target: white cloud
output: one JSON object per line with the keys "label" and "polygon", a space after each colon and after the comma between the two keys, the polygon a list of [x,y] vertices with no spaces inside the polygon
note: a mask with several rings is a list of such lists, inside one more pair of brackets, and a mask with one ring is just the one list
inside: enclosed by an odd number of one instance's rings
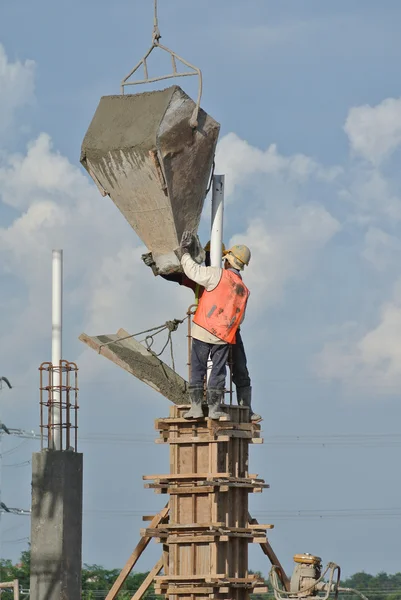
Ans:
{"label": "white cloud", "polygon": [[342,381],[351,389],[358,386],[370,387],[377,392],[377,386],[380,386],[381,393],[394,392],[394,387],[401,385],[401,280],[395,286],[393,297],[390,302],[384,302],[380,309],[379,321],[369,330],[361,333],[362,324],[353,323],[347,324],[339,328],[337,339],[327,342],[316,359],[315,367],[318,374],[327,378]]}
{"label": "white cloud", "polygon": [[31,103],[34,97],[34,86],[35,64],[32,60],[10,62],[6,54],[4,47],[0,43],[0,131],[2,133],[12,125],[15,111]]}
{"label": "white cloud", "polygon": [[258,218],[251,221],[246,230],[230,240],[230,244],[241,243],[248,245],[251,249],[252,255],[250,266],[246,269],[245,280],[252,293],[252,310],[257,314],[280,301],[284,293],[286,282],[293,280],[300,280],[306,277],[314,262],[318,257],[321,250],[340,229],[340,224],[320,205],[306,204],[296,208],[292,206],[281,222],[277,222],[273,225],[266,219]]}
{"label": "white cloud", "polygon": [[26,155],[18,154],[9,156],[5,162],[4,166],[0,168],[0,196],[3,202],[15,208],[24,209],[39,201],[45,201],[51,199],[71,199],[90,190],[86,179],[79,170],[70,163],[68,159],[53,151],[50,136],[43,133],[29,144]]}
{"label": "white cloud", "polygon": [[388,233],[377,227],[370,227],[365,234],[365,240],[364,247],[362,251],[362,255],[373,267],[379,271],[384,271],[389,268],[392,267],[399,269],[401,254],[401,240],[397,237]]}
{"label": "white cloud", "polygon": [[399,195],[399,181],[385,177],[381,171],[376,168],[360,166],[350,169],[348,176],[348,187],[342,189],[339,193],[339,198],[353,205],[355,212],[350,214],[349,218],[358,222],[364,226],[383,221],[388,224],[401,220],[401,199]]}
{"label": "white cloud", "polygon": [[246,141],[240,138],[234,133],[229,133],[221,139],[218,145],[216,155],[216,172],[225,173],[226,177],[226,196],[229,197],[233,192],[236,186],[241,184],[245,180],[256,174],[280,175],[292,182],[299,183],[305,182],[312,177],[327,181],[333,181],[341,171],[340,167],[324,168],[312,158],[302,154],[297,154],[286,157],[278,152],[276,144],[271,144],[265,151],[251,145]]}
{"label": "white cloud", "polygon": [[401,98],[387,98],[374,107],[367,105],[350,108],[344,129],[348,136],[352,151],[356,154],[376,165],[378,165],[398,148],[401,142]]}
{"label": "white cloud", "polygon": [[[244,275],[252,294],[252,314],[260,313],[281,300],[288,282],[306,277],[322,249],[342,226],[319,201],[310,200],[307,184],[313,179],[330,185],[342,170],[336,167],[326,169],[310,157],[300,154],[285,157],[279,153],[275,144],[271,144],[265,152],[253,146],[233,133],[228,133],[218,144],[216,159],[216,171],[226,174],[225,196],[235,201],[237,187],[243,194],[252,187],[252,200],[248,199],[246,205],[237,201],[237,206],[241,206],[246,218],[240,232],[231,239],[229,243],[245,243],[251,248],[252,260]],[[232,210],[225,213],[232,214]]]}

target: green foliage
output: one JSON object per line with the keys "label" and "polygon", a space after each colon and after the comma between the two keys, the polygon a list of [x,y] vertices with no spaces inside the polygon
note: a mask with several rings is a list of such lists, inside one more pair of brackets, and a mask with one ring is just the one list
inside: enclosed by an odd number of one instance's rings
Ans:
{"label": "green foliage", "polygon": [[[98,565],[84,565],[82,571],[82,600],[103,600],[106,596],[120,572],[120,569],[106,569]],[[18,578],[20,589],[29,590],[30,584],[29,580],[30,574],[30,550],[22,552],[19,563],[14,566],[10,560],[0,560],[0,581],[7,582]],[[132,573],[127,579],[121,591],[118,596],[118,600],[129,600],[145,579],[148,573]],[[151,586],[143,597],[145,600],[155,600],[160,598],[154,594],[153,586]],[[5,590],[0,598],[3,600],[12,600],[13,596],[12,591]]]}
{"label": "green foliage", "polygon": [[[19,579],[19,587],[28,590],[29,588],[30,566],[30,550],[22,551],[19,563],[14,566],[10,560],[0,560],[0,581],[4,582],[11,581],[15,579]],[[5,590],[2,595],[2,600],[12,600],[13,596],[13,592],[11,591]]]}
{"label": "green foliage", "polygon": [[[120,569],[107,570],[97,565],[84,565],[82,573],[82,600],[93,600],[106,597],[106,592],[103,596],[102,592],[110,589],[120,573]],[[146,577],[148,573],[131,573],[128,577],[122,588],[118,596],[119,600],[130,600],[134,593],[140,586]],[[154,593],[153,585],[150,587],[143,598],[149,600],[153,598],[158,598]]]}
{"label": "green foliage", "polygon": [[[389,575],[383,572],[382,572],[375,576],[362,572],[355,574],[346,580],[342,582],[341,586],[345,587],[357,589],[363,593],[370,600],[401,600],[401,573],[397,573],[393,575]],[[349,593],[346,597],[350,600],[355,600],[356,596],[354,596],[350,599]],[[345,600],[345,595],[341,595],[341,600]]]}
{"label": "green foliage", "polygon": [[[375,576],[363,572],[355,574],[341,583],[342,587],[358,589],[370,600],[401,600],[401,573],[390,575],[382,572]],[[120,569],[106,569],[98,565],[84,565],[82,572],[82,600],[104,600],[108,592],[119,574]],[[30,550],[22,552],[19,562],[14,565],[10,560],[0,559],[0,581],[12,581],[18,578],[20,589],[29,590],[30,556]],[[132,573],[127,579],[118,597],[119,600],[129,600],[145,579],[148,573]],[[152,585],[143,597],[146,600],[161,600],[160,596],[155,595]],[[273,594],[256,594],[251,596],[252,600],[273,600]],[[339,600],[360,600],[358,596],[351,594],[339,594]],[[11,591],[4,591],[0,600],[12,600],[13,596]]]}

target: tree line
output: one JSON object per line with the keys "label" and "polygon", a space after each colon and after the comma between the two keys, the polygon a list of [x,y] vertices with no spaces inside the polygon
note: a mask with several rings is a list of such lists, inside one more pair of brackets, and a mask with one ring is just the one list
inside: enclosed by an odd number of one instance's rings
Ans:
{"label": "tree line", "polygon": [[[355,574],[341,582],[341,587],[353,588],[359,590],[370,600],[401,600],[401,572],[392,575],[383,572],[373,576],[363,572]],[[104,600],[120,572],[120,569],[107,569],[98,565],[90,565],[84,564],[82,572],[82,600]],[[0,559],[0,581],[4,582],[18,579],[21,592],[21,600],[29,598],[30,558],[30,550],[22,551],[19,563],[13,564],[11,560]],[[147,576],[148,572],[143,573],[133,573],[129,575],[118,597],[119,600],[130,600],[133,595]],[[161,600],[161,597],[156,595],[152,585],[144,596],[144,600]],[[273,599],[273,594],[257,594],[251,597],[255,600],[269,600]],[[355,600],[357,596],[350,594],[340,594],[339,600]],[[12,600],[12,592],[4,591],[1,596],[1,600]]]}

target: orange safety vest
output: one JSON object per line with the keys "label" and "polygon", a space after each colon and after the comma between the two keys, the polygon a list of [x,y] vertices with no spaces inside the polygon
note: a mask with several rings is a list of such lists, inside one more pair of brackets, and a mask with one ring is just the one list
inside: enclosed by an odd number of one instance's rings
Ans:
{"label": "orange safety vest", "polygon": [[235,343],[235,336],[244,314],[247,302],[250,292],[244,284],[240,276],[229,270],[223,270],[219,284],[210,292],[204,290],[200,297],[198,305],[193,321],[195,323],[220,339],[231,344]]}

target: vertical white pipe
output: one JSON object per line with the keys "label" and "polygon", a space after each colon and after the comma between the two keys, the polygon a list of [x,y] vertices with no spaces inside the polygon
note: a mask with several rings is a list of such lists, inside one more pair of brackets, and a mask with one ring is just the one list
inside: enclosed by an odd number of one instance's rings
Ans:
{"label": "vertical white pipe", "polygon": [[[210,252],[210,256],[211,266],[216,267],[221,267],[222,265],[223,224],[224,208],[224,185],[225,175],[214,175],[212,185],[212,200],[211,223]],[[209,381],[212,365],[212,363],[209,359],[208,363],[207,374],[207,382]]]}
{"label": "vertical white pipe", "polygon": [[224,206],[224,185],[225,175],[214,175],[212,187],[212,205],[211,228],[210,257],[211,255],[211,266],[221,267],[222,261],[223,226]]}
{"label": "vertical white pipe", "polygon": [[53,384],[54,388],[53,399],[55,404],[52,410],[52,424],[53,450],[61,450],[61,420],[62,416],[60,413],[60,390],[56,388],[61,385],[61,381],[60,362],[62,358],[62,296],[63,274],[63,250],[53,250],[52,255],[52,363],[54,367],[53,376]]}

